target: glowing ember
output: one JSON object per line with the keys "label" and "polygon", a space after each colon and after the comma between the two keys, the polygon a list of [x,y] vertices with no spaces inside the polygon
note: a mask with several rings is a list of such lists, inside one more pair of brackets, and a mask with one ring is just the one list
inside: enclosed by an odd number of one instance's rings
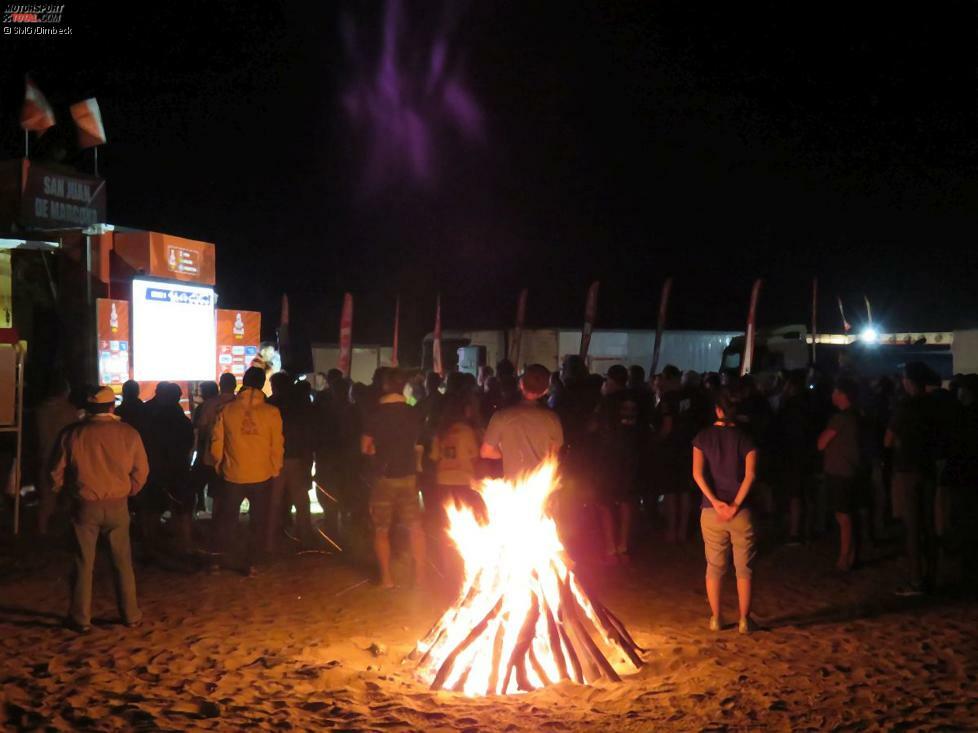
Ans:
{"label": "glowing ember", "polygon": [[487,521],[480,523],[469,508],[448,507],[450,535],[460,553],[465,567],[465,579],[459,597],[418,645],[412,656],[419,659],[419,673],[433,688],[460,691],[470,695],[499,694],[533,690],[567,678],[586,685],[604,677],[619,682],[620,675],[636,671],[642,664],[638,648],[621,622],[613,614],[591,598],[570,569],[554,521],[547,511],[547,499],[557,487],[555,460],[547,460],[539,469],[514,483],[500,480],[485,481],[480,490],[487,509]]}

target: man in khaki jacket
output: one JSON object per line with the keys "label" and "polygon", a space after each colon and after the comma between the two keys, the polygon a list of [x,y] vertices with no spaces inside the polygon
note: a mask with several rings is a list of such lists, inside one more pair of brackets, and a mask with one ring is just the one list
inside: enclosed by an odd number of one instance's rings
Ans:
{"label": "man in khaki jacket", "polygon": [[226,563],[230,560],[234,531],[237,524],[242,501],[247,498],[249,502],[249,542],[243,569],[246,575],[255,575],[254,562],[264,534],[264,528],[269,520],[270,480],[280,474],[283,465],[284,443],[281,414],[275,406],[267,404],[262,390],[266,375],[260,367],[251,367],[244,373],[241,392],[220,411],[212,433],[210,449],[216,469],[223,480],[222,495],[215,518],[220,547]]}
{"label": "man in khaki jacket", "polygon": [[129,532],[130,518],[127,498],[138,493],[147,480],[148,462],[139,433],[112,414],[116,397],[110,388],[104,386],[88,400],[87,419],[63,432],[57,447],[51,477],[52,491],[57,492],[67,485],[75,500],[71,517],[77,540],[68,626],[82,633],[91,629],[91,604],[93,572],[97,542],[100,534],[107,537],[110,548],[120,615],[127,626],[134,627],[140,623],[142,615],[137,602]]}

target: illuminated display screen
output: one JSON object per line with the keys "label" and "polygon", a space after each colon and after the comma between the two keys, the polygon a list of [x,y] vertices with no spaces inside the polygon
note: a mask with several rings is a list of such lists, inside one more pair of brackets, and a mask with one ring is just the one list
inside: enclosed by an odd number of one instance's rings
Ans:
{"label": "illuminated display screen", "polygon": [[141,381],[198,381],[213,380],[215,372],[215,295],[213,287],[190,284],[134,279],[132,283],[132,299],[133,365],[134,379]]}

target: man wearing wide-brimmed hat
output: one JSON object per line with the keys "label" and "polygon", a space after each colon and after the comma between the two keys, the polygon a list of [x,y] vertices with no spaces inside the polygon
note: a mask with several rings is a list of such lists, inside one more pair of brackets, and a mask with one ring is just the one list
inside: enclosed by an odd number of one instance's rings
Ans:
{"label": "man wearing wide-brimmed hat", "polygon": [[148,462],[142,441],[137,431],[114,415],[115,395],[109,387],[103,387],[90,397],[86,406],[87,418],[64,432],[60,440],[51,476],[53,490],[58,491],[67,486],[74,500],[72,521],[77,542],[72,580],[72,595],[67,625],[81,632],[89,631],[91,623],[92,578],[98,537],[103,534],[109,542],[119,608],[123,623],[132,628],[140,623],[141,613],[137,602],[130,543],[128,498],[141,490],[148,476]]}

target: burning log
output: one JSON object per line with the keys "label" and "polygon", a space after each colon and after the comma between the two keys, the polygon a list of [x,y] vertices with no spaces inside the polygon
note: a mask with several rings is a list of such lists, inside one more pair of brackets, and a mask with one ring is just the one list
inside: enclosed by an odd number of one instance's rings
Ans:
{"label": "burning log", "polygon": [[480,490],[486,505],[486,521],[480,522],[468,507],[448,506],[450,534],[464,561],[465,579],[460,596],[418,644],[410,658],[417,660],[419,673],[436,690],[455,690],[471,695],[504,694],[533,690],[568,678],[585,685],[604,678],[615,681],[641,667],[640,649],[617,617],[593,599],[569,567],[552,518],[546,511],[547,498],[556,487],[556,462],[549,460],[533,473],[514,483],[496,480],[484,482]]}

